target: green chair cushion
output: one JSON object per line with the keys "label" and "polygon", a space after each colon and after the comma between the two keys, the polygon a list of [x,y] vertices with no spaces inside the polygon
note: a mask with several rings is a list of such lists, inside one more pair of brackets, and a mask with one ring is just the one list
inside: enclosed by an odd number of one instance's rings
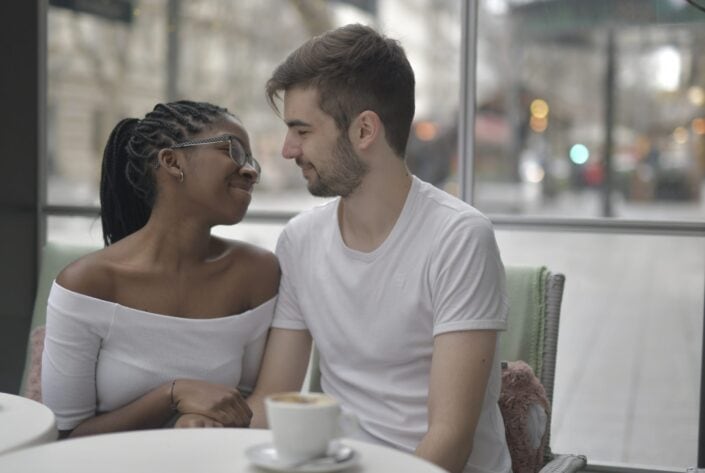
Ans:
{"label": "green chair cushion", "polygon": [[523,360],[528,363],[536,375],[540,377],[543,355],[543,345],[545,313],[545,285],[548,272],[546,267],[533,267],[509,266],[505,268],[507,289],[510,306],[508,320],[508,330],[499,336],[500,360],[512,361]]}

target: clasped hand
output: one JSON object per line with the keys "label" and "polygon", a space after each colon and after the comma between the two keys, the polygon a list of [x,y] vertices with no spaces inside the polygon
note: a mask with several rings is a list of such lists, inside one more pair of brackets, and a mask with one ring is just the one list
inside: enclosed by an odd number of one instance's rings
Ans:
{"label": "clasped hand", "polygon": [[[251,410],[238,390],[234,388],[202,381],[185,379],[180,379],[173,385],[172,397],[175,407],[182,415],[182,419],[176,422],[176,427],[214,426],[237,427],[245,427],[249,426],[252,416]],[[208,418],[214,422],[208,422]]]}

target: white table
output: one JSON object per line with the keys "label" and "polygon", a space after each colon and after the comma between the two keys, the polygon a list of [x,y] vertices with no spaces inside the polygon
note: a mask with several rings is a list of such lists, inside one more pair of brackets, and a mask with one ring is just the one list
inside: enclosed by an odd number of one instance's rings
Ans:
{"label": "white table", "polygon": [[23,448],[38,445],[56,440],[58,436],[58,432],[56,428],[55,417],[51,410],[42,404],[24,397],[0,392],[0,454],[5,454]]}
{"label": "white table", "polygon": [[[0,456],[0,472],[47,471],[58,473],[162,473],[190,473],[204,471],[211,473],[259,473],[265,471],[251,464],[243,453],[250,446],[271,442],[271,434],[269,430],[217,428],[207,429],[163,429],[99,435],[75,439],[64,440]],[[445,473],[442,469],[415,456],[385,447],[347,439],[343,439],[344,443],[354,448],[360,455],[360,462],[343,473],[392,472],[417,473]]]}

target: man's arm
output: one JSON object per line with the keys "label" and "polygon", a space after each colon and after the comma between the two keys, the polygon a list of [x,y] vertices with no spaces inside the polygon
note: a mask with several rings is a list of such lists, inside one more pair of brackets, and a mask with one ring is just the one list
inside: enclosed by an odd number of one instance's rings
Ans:
{"label": "man's arm", "polygon": [[428,409],[428,431],[416,449],[417,455],[430,461],[453,473],[458,473],[462,471],[472,451],[475,432],[481,411],[487,385],[493,363],[497,335],[493,330],[473,330],[440,334],[435,337],[430,379]]}
{"label": "man's arm", "polygon": [[254,392],[247,400],[253,414],[250,427],[255,428],[263,428],[267,426],[266,418],[264,410],[264,397],[272,393],[288,391],[299,391],[302,386],[308,366],[311,351],[312,339],[309,331],[272,328],[267,341],[266,349]]}

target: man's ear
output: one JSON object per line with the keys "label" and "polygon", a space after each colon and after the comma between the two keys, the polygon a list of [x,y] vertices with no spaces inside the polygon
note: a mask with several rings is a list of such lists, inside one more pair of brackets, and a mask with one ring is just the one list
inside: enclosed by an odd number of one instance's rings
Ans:
{"label": "man's ear", "polygon": [[377,113],[366,109],[357,116],[352,125],[353,136],[351,137],[351,141],[360,149],[365,150],[374,144],[383,134],[383,125]]}
{"label": "man's ear", "polygon": [[166,148],[160,150],[158,154],[157,159],[159,166],[165,170],[169,175],[177,179],[182,179],[181,177],[183,174],[182,168],[179,159],[173,149]]}

